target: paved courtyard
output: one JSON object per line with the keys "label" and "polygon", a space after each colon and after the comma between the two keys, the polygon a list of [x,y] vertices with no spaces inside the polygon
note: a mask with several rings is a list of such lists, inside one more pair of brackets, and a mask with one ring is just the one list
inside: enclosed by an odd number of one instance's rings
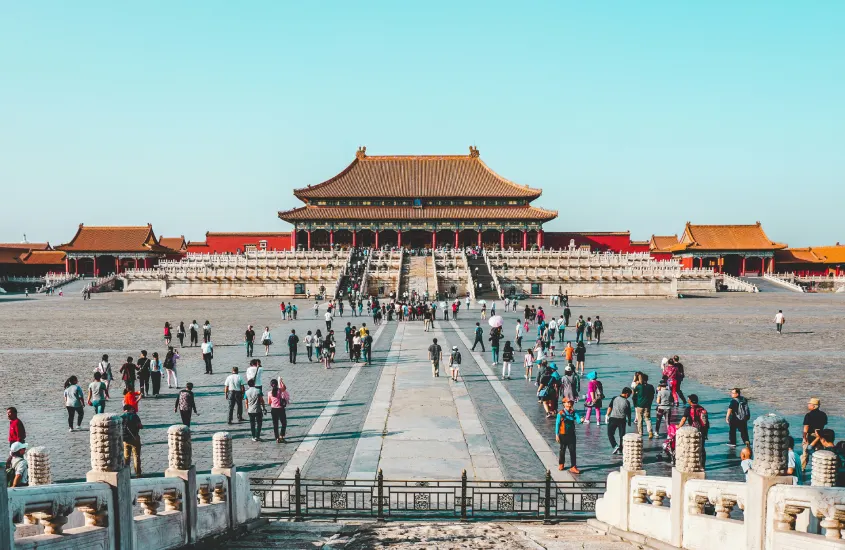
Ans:
{"label": "paved courtyard", "polygon": [[[305,476],[322,478],[349,477],[371,478],[381,468],[388,479],[458,478],[463,468],[474,479],[538,479],[557,463],[553,421],[546,419],[536,399],[536,387],[515,368],[511,380],[501,380],[487,353],[469,351],[479,310],[475,305],[455,322],[438,320],[432,332],[424,332],[422,322],[390,322],[375,328],[367,317],[335,318],[334,329],[366,321],[375,335],[373,365],[351,364],[340,343],[337,365],[329,371],[307,360],[301,346],[298,364],[290,364],[284,342],[292,328],[302,337],[307,330],[325,329],[323,304],[315,316],[313,302],[297,301],[300,313],[296,321],[281,321],[276,299],[161,299],[154,295],[95,294],[87,303],[77,295],[0,299],[0,403],[18,408],[29,433],[28,442],[49,448],[56,480],[82,479],[89,468],[88,431],[68,433],[62,398],[63,380],[75,373],[85,387],[102,353],[108,353],[116,370],[128,354],[136,358],[141,349],[163,353],[163,321],[211,321],[215,346],[214,375],[205,375],[199,348],[183,348],[178,366],[179,383],[194,382],[199,412],[194,428],[194,457],[199,471],[211,468],[211,434],[224,429],[235,434],[235,463],[256,475],[289,477],[299,467]],[[726,447],[727,433],[723,420],[728,387],[744,387],[755,416],[774,410],[787,415],[797,438],[807,396],[818,395],[838,434],[845,434],[845,419],[841,416],[845,333],[844,295],[735,294],[677,300],[572,300],[573,316],[601,316],[606,327],[605,344],[588,347],[587,370],[598,370],[608,396],[630,384],[634,370],[641,370],[658,379],[660,357],[679,353],[687,369],[684,393],[699,393],[714,425],[708,445],[708,475],[713,478],[741,479],[738,455]],[[276,444],[268,416],[264,426],[265,442],[250,441],[248,423],[227,426],[223,382],[232,366],[247,367],[242,334],[250,322],[258,333],[269,325],[276,343],[267,358],[259,345],[254,354],[262,359],[268,376],[282,376],[291,393],[287,443]],[[139,412],[144,423],[142,460],[145,474],[158,475],[166,468],[166,428],[179,421],[173,408],[177,390],[164,388],[162,397],[142,401]],[[621,457],[611,455],[605,425],[578,426],[578,461],[584,479],[600,479],[621,464]],[[455,344],[464,357],[459,383],[451,382],[445,363],[438,378],[433,378],[425,349],[436,336],[446,353]],[[651,474],[668,473],[668,466],[655,463],[661,440],[645,441],[647,465]],[[788,319],[785,335],[776,336],[771,318],[782,308]],[[520,312],[507,312],[505,316],[505,336],[510,338]],[[536,299],[531,302],[558,316],[561,310]],[[523,345],[531,345],[537,333],[532,326]],[[117,400],[108,403],[107,413],[121,408]],[[553,472],[557,479],[572,479],[567,472]]]}

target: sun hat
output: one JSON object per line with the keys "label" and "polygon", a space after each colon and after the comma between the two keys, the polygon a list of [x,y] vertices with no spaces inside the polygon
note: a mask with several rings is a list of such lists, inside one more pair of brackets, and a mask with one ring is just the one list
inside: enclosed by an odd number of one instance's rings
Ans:
{"label": "sun hat", "polygon": [[15,442],[11,444],[10,449],[10,454],[13,454],[18,452],[23,449],[28,449],[28,444],[19,442]]}
{"label": "sun hat", "polygon": [[589,380],[595,380],[597,377],[597,373],[596,371],[592,371],[586,375],[586,378]]}
{"label": "sun hat", "polygon": [[820,405],[820,401],[819,399],[814,397],[815,398],[810,398],[808,404],[819,406]]}

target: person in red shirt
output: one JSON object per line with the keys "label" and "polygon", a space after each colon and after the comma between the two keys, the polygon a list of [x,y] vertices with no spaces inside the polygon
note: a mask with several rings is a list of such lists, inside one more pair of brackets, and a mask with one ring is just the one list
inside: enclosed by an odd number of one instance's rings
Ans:
{"label": "person in red shirt", "polygon": [[23,423],[18,417],[18,413],[16,407],[9,407],[7,410],[7,417],[10,421],[9,434],[9,445],[16,442],[25,443],[26,435],[26,431]]}
{"label": "person in red shirt", "polygon": [[128,405],[132,407],[135,413],[138,413],[138,406],[139,402],[142,397],[141,392],[137,391],[129,391],[128,389],[124,389],[124,405]]}

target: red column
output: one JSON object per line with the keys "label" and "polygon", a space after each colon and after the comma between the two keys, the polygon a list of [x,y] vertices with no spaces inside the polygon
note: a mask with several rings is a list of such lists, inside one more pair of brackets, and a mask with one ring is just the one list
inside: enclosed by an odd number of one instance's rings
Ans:
{"label": "red column", "polygon": [[65,260],[66,274],[69,274],[69,258],[66,254]]}
{"label": "red column", "polygon": [[333,230],[329,230],[329,241],[330,247],[333,247]]}
{"label": "red column", "polygon": [[76,258],[74,258],[74,274],[78,275],[78,259]]}
{"label": "red column", "polygon": [[307,233],[307,250],[311,250],[311,230],[309,229]]}
{"label": "red column", "polygon": [[459,248],[459,230],[455,230],[455,246],[454,244],[455,249]]}
{"label": "red column", "polygon": [[523,250],[527,250],[527,230],[524,230],[522,231],[523,235]]}
{"label": "red column", "polygon": [[95,277],[98,276],[97,267],[97,263],[96,256],[95,256],[92,258],[93,262],[93,273]]}
{"label": "red column", "polygon": [[502,231],[500,231],[500,247],[503,251],[505,247],[505,233],[502,229]]}
{"label": "red column", "polygon": [[433,231],[432,234],[431,245],[432,243],[432,249],[435,249],[436,247],[436,231]]}
{"label": "red column", "polygon": [[115,273],[118,274],[120,273],[120,258],[119,256],[115,256]]}
{"label": "red column", "polygon": [[768,272],[769,274],[773,274],[775,270],[775,259],[776,258],[772,257],[769,260],[769,265]]}
{"label": "red column", "polygon": [[477,234],[477,243],[478,247],[481,247],[482,245],[482,232],[480,229]]}
{"label": "red column", "polygon": [[538,230],[536,240],[538,248],[542,248],[543,244],[543,230]]}
{"label": "red column", "polygon": [[397,230],[397,247],[401,247],[402,245],[402,232],[401,230]]}
{"label": "red column", "polygon": [[379,248],[379,232],[377,229],[375,232],[375,248]]}
{"label": "red column", "polygon": [[744,277],[746,270],[746,258],[744,255],[741,260],[741,264],[740,275]]}

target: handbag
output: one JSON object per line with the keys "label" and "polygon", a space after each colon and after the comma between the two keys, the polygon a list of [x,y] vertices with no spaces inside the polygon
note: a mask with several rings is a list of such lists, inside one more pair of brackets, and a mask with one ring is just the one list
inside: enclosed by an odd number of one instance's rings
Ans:
{"label": "handbag", "polygon": [[542,399],[546,398],[548,396],[549,388],[548,386],[547,386],[538,391],[537,397]]}

